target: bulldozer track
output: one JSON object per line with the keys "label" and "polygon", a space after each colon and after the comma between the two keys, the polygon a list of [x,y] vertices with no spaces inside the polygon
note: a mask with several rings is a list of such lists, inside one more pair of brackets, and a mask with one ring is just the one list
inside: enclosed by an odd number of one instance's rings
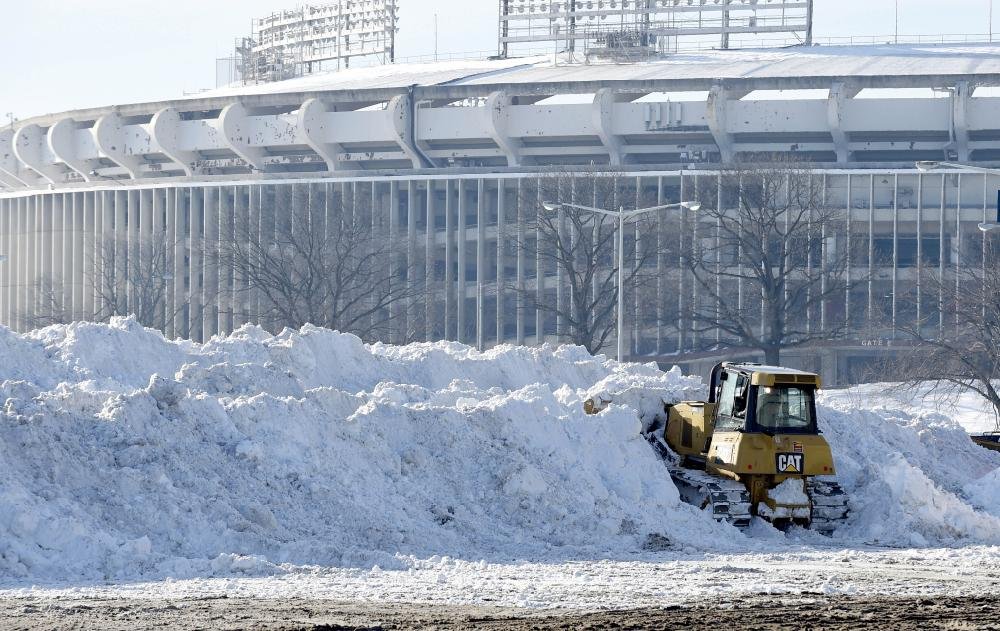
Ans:
{"label": "bulldozer track", "polygon": [[848,497],[840,485],[836,482],[812,478],[807,481],[807,491],[812,504],[812,516],[810,528],[827,535],[832,534],[841,523],[845,521],[849,513]]}
{"label": "bulldozer track", "polygon": [[647,439],[668,470],[682,497],[685,501],[705,509],[710,509],[713,516],[717,521],[725,521],[742,530],[749,527],[752,519],[750,494],[742,483],[717,477],[699,470],[682,467],[680,457],[664,442],[661,429],[648,434]]}
{"label": "bulldozer track", "polygon": [[[648,434],[647,439],[671,475],[684,501],[704,509],[710,509],[716,520],[725,521],[742,530],[749,526],[753,517],[751,497],[745,486],[740,482],[714,476],[701,470],[684,467],[680,456],[673,451],[662,437],[663,429],[659,428]],[[809,478],[806,487],[812,506],[810,529],[830,536],[849,516],[848,497],[838,482]]]}

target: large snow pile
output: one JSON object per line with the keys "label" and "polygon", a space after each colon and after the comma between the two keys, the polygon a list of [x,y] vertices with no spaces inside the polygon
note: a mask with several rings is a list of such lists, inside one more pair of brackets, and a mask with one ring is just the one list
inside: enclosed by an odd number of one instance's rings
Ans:
{"label": "large snow pile", "polygon": [[[0,584],[278,573],[291,566],[412,568],[412,560],[441,556],[490,561],[623,557],[665,547],[732,552],[783,545],[780,534],[750,538],[679,501],[678,492],[640,433],[641,424],[664,402],[701,397],[702,380],[637,364],[623,365],[572,347],[498,348],[482,354],[459,344],[365,345],[352,336],[309,327],[273,337],[252,326],[204,345],[170,341],[126,318],[108,325],[80,324],[51,327],[22,337],[0,328]],[[852,520],[835,537],[846,544],[915,545],[1000,544],[1000,519],[994,499],[1000,456],[974,446],[958,426],[939,414],[860,409],[832,396],[820,410],[821,424],[834,449],[843,483],[852,496]],[[586,416],[582,402],[598,395],[616,402],[598,415]],[[800,535],[802,544],[820,540],[814,533]]]}
{"label": "large snow pile", "polygon": [[621,365],[571,347],[537,349],[504,347],[483,354],[453,343],[366,346],[354,337],[311,327],[273,337],[252,326],[204,345],[169,341],[125,318],[109,325],[81,324],[52,327],[23,337],[0,329],[0,401],[5,401],[0,427],[0,580],[28,580],[173,576],[282,571],[275,564],[399,567],[404,555],[499,559],[633,554],[652,544],[697,545],[702,539],[733,540],[729,529],[679,501],[678,494],[642,437],[636,411],[617,405],[598,416],[585,416],[581,399],[594,383],[639,381],[677,400],[698,394],[702,382],[642,365]]}
{"label": "large snow pile", "polygon": [[889,400],[883,405],[859,405],[853,393],[841,391],[821,395],[819,410],[820,425],[832,447],[840,481],[850,495],[852,514],[849,524],[836,534],[838,539],[852,539],[875,544],[904,546],[949,545],[972,543],[1000,544],[1000,454],[974,444],[963,427],[943,410],[916,410],[911,406],[902,407]]}

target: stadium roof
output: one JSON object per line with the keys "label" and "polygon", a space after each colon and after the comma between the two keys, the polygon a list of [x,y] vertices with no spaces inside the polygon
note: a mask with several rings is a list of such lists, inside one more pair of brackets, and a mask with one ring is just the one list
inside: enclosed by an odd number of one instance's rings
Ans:
{"label": "stadium roof", "polygon": [[79,121],[98,118],[112,108],[123,116],[147,115],[167,106],[185,110],[214,110],[238,99],[250,107],[280,107],[299,104],[309,97],[324,97],[334,102],[362,105],[383,102],[412,89],[419,100],[455,100],[486,96],[497,90],[515,95],[588,94],[607,87],[634,93],[702,91],[719,84],[734,90],[772,90],[825,89],[839,81],[856,88],[924,88],[953,86],[960,81],[968,81],[974,86],[1000,86],[1000,44],[933,45],[823,46],[679,53],[660,60],[631,63],[554,63],[551,56],[490,60],[451,61],[358,68],[322,73],[280,82],[248,86],[230,86],[164,102],[127,104],[40,116],[23,122],[45,125],[69,116]]}
{"label": "stadium roof", "polygon": [[551,56],[487,61],[455,61],[360,68],[319,74],[276,83],[217,90],[196,95],[200,97],[263,94],[287,92],[357,90],[453,85],[478,86],[504,84],[591,83],[597,81],[655,81],[769,79],[798,79],[812,77],[912,77],[932,75],[1000,75],[1000,45],[977,44],[973,45],[945,45],[821,46],[755,50],[711,51],[675,54],[664,59],[624,64],[607,63],[554,65]]}

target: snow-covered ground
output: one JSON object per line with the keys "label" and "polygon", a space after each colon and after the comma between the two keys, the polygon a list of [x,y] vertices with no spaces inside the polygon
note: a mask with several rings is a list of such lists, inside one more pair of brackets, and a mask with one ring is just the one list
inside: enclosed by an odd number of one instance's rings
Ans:
{"label": "snow-covered ground", "polygon": [[[23,337],[0,329],[0,547],[0,595],[114,594],[150,597],[211,594],[294,595],[324,598],[580,607],[652,604],[749,593],[967,593],[1000,593],[1000,493],[1000,455],[974,446],[950,412],[906,404],[873,406],[836,391],[823,396],[820,425],[834,448],[841,481],[851,495],[852,518],[832,539],[799,529],[783,535],[761,522],[743,534],[684,503],[640,433],[641,417],[662,403],[701,396],[702,381],[645,365],[625,365],[569,347],[499,348],[483,353],[452,343],[368,346],[351,336],[314,328],[271,336],[251,326],[203,345],[169,341],[125,318],[111,323],[56,326]],[[617,403],[597,416],[584,415],[581,402],[597,392],[614,392]]]}
{"label": "snow-covered ground", "polygon": [[889,383],[891,384],[868,384],[840,390],[832,390],[825,393],[826,400],[861,408],[896,408],[918,413],[929,410],[940,412],[961,425],[970,433],[977,433],[993,431],[997,429],[996,417],[991,405],[983,398],[969,391],[957,392],[947,389],[938,388],[933,384],[927,383],[916,386]]}

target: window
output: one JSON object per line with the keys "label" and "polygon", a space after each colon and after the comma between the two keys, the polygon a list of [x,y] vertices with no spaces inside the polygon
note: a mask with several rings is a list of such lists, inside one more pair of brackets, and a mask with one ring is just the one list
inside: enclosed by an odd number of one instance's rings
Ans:
{"label": "window", "polygon": [[748,390],[747,386],[749,381],[746,375],[733,373],[723,373],[727,378],[723,381],[720,391],[716,421],[716,431],[735,431],[743,429],[744,423]]}
{"label": "window", "polygon": [[815,426],[812,403],[813,391],[791,386],[780,386],[778,387],[763,387],[758,391],[757,404],[757,424],[766,431],[779,431],[790,430],[803,432],[813,430]]}

